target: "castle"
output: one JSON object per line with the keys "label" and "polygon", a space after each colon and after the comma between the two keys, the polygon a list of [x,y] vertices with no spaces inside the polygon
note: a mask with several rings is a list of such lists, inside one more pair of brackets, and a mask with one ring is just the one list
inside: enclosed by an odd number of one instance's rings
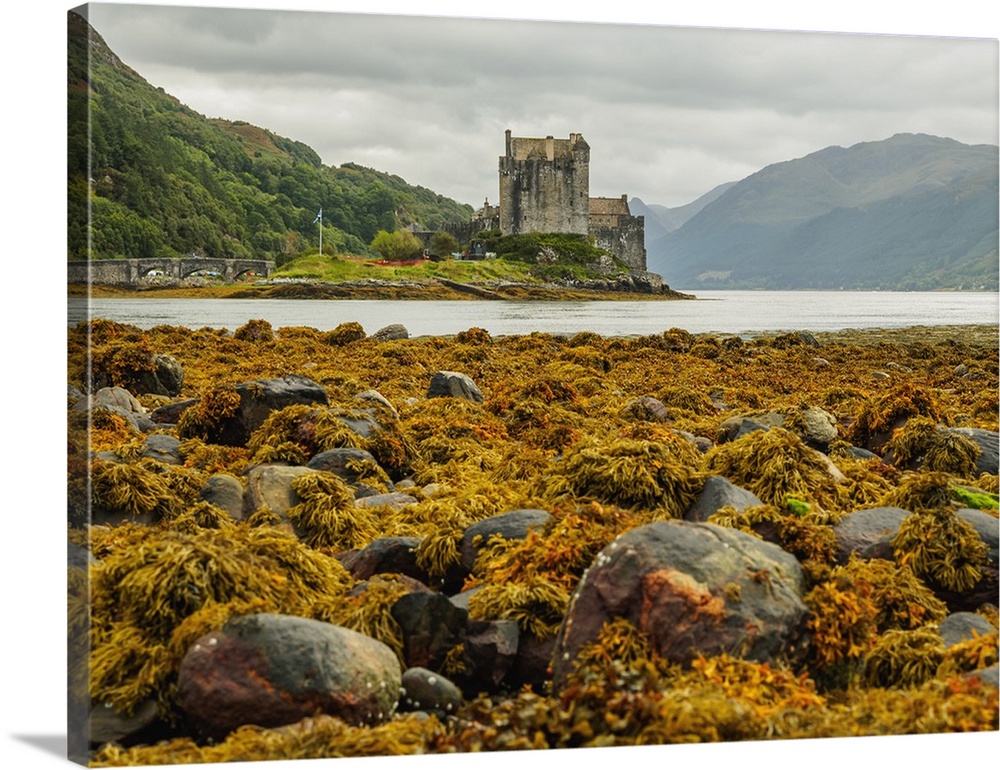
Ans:
{"label": "castle", "polygon": [[456,235],[467,236],[467,241],[482,230],[496,228],[504,235],[532,232],[576,233],[591,236],[595,245],[612,253],[634,272],[646,272],[646,252],[644,244],[644,218],[631,216],[626,195],[616,198],[591,198],[589,192],[590,147],[581,134],[571,133],[568,139],[514,137],[509,129],[505,133],[505,154],[499,158],[499,206],[491,206],[488,201]]}

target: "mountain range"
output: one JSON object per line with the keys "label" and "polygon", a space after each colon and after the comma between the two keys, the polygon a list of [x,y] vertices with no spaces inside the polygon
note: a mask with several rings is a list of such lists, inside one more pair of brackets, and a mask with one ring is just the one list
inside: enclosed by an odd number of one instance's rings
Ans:
{"label": "mountain range", "polygon": [[645,214],[647,224],[647,259],[649,270],[662,274],[678,289],[993,289],[998,289],[998,148],[994,145],[967,145],[954,140],[922,134],[898,134],[882,141],[866,142],[845,148],[833,146],[794,160],[770,165],[738,182],[716,188],[687,206],[671,209],[641,203],[636,212]]}

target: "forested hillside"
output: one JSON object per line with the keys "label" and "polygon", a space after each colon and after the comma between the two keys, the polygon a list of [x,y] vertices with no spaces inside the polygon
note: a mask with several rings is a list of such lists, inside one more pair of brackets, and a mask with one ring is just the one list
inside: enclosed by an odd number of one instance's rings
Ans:
{"label": "forested hillside", "polygon": [[205,118],[154,86],[121,61],[81,16],[70,14],[68,65],[68,123],[69,259],[87,258],[89,201],[91,249],[93,258],[198,255],[274,259],[280,264],[318,246],[317,210],[324,209],[323,250],[364,254],[375,233],[415,222],[432,231],[446,222],[468,220],[473,209],[392,175],[350,163],[330,168],[308,146],[243,122]]}

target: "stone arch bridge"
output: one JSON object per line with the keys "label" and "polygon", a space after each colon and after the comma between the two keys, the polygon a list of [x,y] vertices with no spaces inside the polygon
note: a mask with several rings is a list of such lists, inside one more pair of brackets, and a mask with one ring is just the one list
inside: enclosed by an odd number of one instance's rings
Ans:
{"label": "stone arch bridge", "polygon": [[72,284],[83,284],[89,282],[95,284],[125,286],[137,286],[142,279],[154,274],[168,276],[179,281],[199,272],[214,273],[230,282],[251,274],[256,277],[267,277],[276,268],[273,261],[260,260],[193,257],[175,258],[112,259],[106,260],[68,261],[68,282]]}

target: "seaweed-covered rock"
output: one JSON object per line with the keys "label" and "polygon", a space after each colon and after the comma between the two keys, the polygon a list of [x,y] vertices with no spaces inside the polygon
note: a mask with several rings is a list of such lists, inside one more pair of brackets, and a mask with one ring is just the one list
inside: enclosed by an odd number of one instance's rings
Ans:
{"label": "seaweed-covered rock", "polygon": [[272,413],[293,405],[328,404],[328,396],[321,385],[301,375],[287,375],[281,378],[256,380],[239,384],[234,387],[207,394],[201,401],[185,410],[178,424],[181,437],[198,437],[209,443],[231,446],[245,446],[251,436]]}
{"label": "seaweed-covered rock", "polygon": [[464,640],[469,613],[456,607],[442,594],[430,592],[414,592],[403,595],[392,605],[391,614],[401,629],[403,641],[404,659],[409,667],[417,666],[438,670],[442,668],[449,651]]}
{"label": "seaweed-covered rock", "polygon": [[700,522],[704,521],[723,507],[729,506],[740,512],[749,507],[762,505],[760,499],[751,492],[733,484],[723,476],[711,476],[706,479],[703,489],[693,504],[685,513],[683,518],[689,521]]}
{"label": "seaweed-covered rock", "polygon": [[366,580],[376,574],[395,573],[405,575],[426,584],[431,582],[425,570],[417,564],[416,550],[422,539],[414,537],[381,537],[374,540],[363,549],[343,553],[338,556],[338,560],[344,565],[356,580]]}
{"label": "seaweed-covered rock", "polygon": [[634,420],[658,423],[665,423],[671,421],[670,416],[664,404],[657,399],[649,396],[645,396],[634,399],[625,406],[625,414]]}
{"label": "seaweed-covered rock", "polygon": [[772,428],[783,428],[796,434],[810,446],[825,451],[838,436],[836,417],[818,407],[803,407],[795,410],[756,412],[730,418],[720,424],[720,440],[733,441],[755,430],[768,430]]}
{"label": "seaweed-covered rock", "polygon": [[836,539],[836,558],[838,563],[846,564],[851,554],[856,554],[864,558],[877,558],[892,559],[891,541],[910,512],[896,507],[880,507],[848,513],[833,528]]}
{"label": "seaweed-covered rock", "polygon": [[258,614],[231,618],[221,630],[200,637],[185,654],[178,673],[178,704],[199,732],[211,737],[220,737],[242,725],[252,724],[268,727],[290,724],[319,713],[334,715],[353,725],[378,724],[392,717],[400,696],[401,672],[397,658],[389,647],[362,634],[322,621],[284,615]]}
{"label": "seaweed-covered rock", "polygon": [[461,562],[466,570],[471,571],[480,552],[487,544],[490,538],[497,535],[506,540],[525,538],[531,529],[544,527],[552,517],[547,511],[540,509],[520,509],[510,511],[475,522],[465,530],[460,544]]}
{"label": "seaweed-covered rock", "polygon": [[955,433],[970,439],[979,447],[980,453],[976,461],[976,467],[977,473],[997,474],[1000,467],[1000,433],[976,428],[965,428],[960,427],[946,429],[946,432]]}
{"label": "seaweed-covered rock", "polygon": [[793,661],[805,653],[805,627],[808,611],[802,600],[804,580],[798,560],[778,547],[742,532],[704,523],[665,521],[643,526],[625,533],[600,552],[576,590],[556,639],[553,662],[555,687],[562,685],[582,647],[596,641],[604,625],[622,617],[647,636],[652,650],[667,660],[689,665],[697,656],[726,653],[759,662],[785,657]]}
{"label": "seaweed-covered rock", "polygon": [[481,391],[472,379],[463,373],[452,371],[438,371],[433,375],[426,394],[428,398],[443,397],[461,398],[478,403],[483,403],[484,399]]}
{"label": "seaweed-covered rock", "polygon": [[246,486],[243,499],[243,513],[246,518],[261,509],[266,508],[279,517],[284,515],[290,509],[302,501],[292,487],[293,480],[305,474],[318,473],[319,471],[301,466],[289,466],[274,464],[263,464],[251,468],[246,474]]}
{"label": "seaweed-covered rock", "polygon": [[313,456],[307,463],[307,467],[332,473],[340,477],[351,486],[356,486],[367,477],[379,471],[378,464],[373,456],[365,450],[351,447],[340,447],[321,452]]}

